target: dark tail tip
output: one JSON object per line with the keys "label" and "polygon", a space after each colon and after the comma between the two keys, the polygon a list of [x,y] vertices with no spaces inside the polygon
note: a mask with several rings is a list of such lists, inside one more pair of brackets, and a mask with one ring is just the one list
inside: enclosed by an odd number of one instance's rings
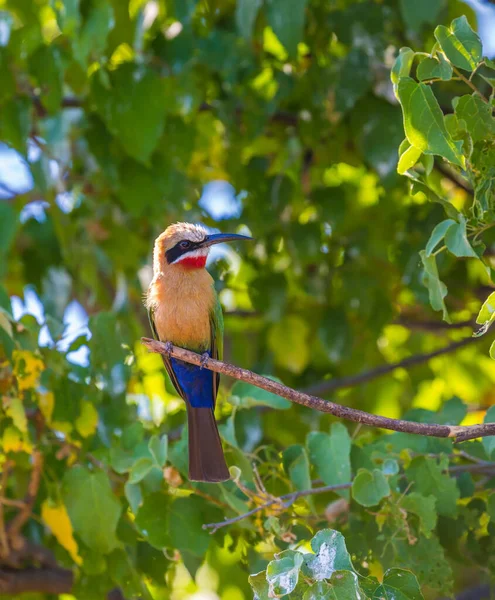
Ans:
{"label": "dark tail tip", "polygon": [[187,405],[188,421],[189,451],[189,479],[193,481],[210,482],[222,482],[230,479],[230,474],[226,464],[216,422],[214,416],[213,410],[209,408],[193,408]]}

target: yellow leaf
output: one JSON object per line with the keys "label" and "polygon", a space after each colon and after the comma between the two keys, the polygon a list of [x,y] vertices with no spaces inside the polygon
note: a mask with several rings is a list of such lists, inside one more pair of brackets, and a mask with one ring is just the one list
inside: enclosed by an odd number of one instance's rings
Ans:
{"label": "yellow leaf", "polygon": [[98,423],[98,414],[96,410],[93,405],[89,402],[85,402],[82,406],[81,413],[76,420],[75,424],[76,428],[80,435],[84,437],[88,437],[93,434],[96,430]]}
{"label": "yellow leaf", "polygon": [[12,420],[17,429],[24,433],[27,433],[27,420],[23,404],[20,398],[8,398],[8,403],[6,407],[6,413]]}
{"label": "yellow leaf", "polygon": [[17,378],[18,386],[19,390],[25,390],[34,388],[38,382],[39,376],[44,369],[44,362],[33,353],[27,350],[16,350],[13,352],[14,368],[14,372]]}
{"label": "yellow leaf", "polygon": [[55,400],[53,392],[46,392],[40,394],[38,401],[38,405],[43,416],[47,424],[51,425],[51,420],[54,408]]}
{"label": "yellow leaf", "polygon": [[61,504],[57,505],[46,499],[42,504],[41,515],[42,519],[52,532],[61,546],[67,550],[76,564],[81,565],[82,560],[78,553],[78,546],[73,536],[73,531],[72,524],[69,518],[65,505]]}
{"label": "yellow leaf", "polygon": [[12,426],[8,426],[5,430],[2,437],[2,445],[4,453],[13,452],[25,452],[31,454],[33,450],[33,447],[29,440],[24,438],[24,436],[16,428]]}
{"label": "yellow leaf", "polygon": [[4,329],[11,338],[13,335],[12,325],[11,324],[10,317],[6,311],[4,309],[0,308],[0,327]]}

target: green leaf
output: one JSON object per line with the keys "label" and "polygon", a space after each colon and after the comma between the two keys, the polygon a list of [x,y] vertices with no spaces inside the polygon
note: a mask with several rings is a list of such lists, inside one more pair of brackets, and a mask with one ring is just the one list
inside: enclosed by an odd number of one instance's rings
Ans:
{"label": "green leaf", "polygon": [[0,112],[0,139],[18,151],[25,156],[27,153],[27,142],[31,125],[32,103],[30,99],[24,96],[17,96],[4,103]]}
{"label": "green leaf", "polygon": [[133,513],[136,514],[143,502],[143,499],[140,486],[136,484],[133,484],[128,481],[125,485],[124,488],[126,498],[128,501],[130,506]]}
{"label": "green leaf", "polygon": [[451,226],[457,224],[453,219],[448,219],[441,222],[435,226],[425,248],[425,253],[426,257],[430,257],[435,249],[438,243],[443,240],[447,231]]}
{"label": "green leaf", "polygon": [[[445,555],[445,550],[436,537],[433,535],[428,539],[421,535],[416,544],[411,545],[408,540],[398,540],[395,546],[397,554],[394,562],[397,566],[401,565],[415,573],[420,578],[421,584],[436,591],[435,597],[451,597],[454,578],[451,566]],[[364,589],[368,593],[369,589]]]}
{"label": "green leaf", "polygon": [[435,29],[434,34],[443,51],[452,64],[460,68],[468,71],[472,71],[482,59],[482,45],[479,36],[472,29],[469,24],[465,15],[464,15],[452,21],[450,28],[440,25]]}
{"label": "green leaf", "polygon": [[86,545],[93,550],[106,555],[119,545],[116,535],[116,527],[121,513],[122,507],[112,491],[108,477],[104,471],[92,472],[81,466],[75,466],[64,475],[63,492],[64,502],[67,508],[74,530]]}
{"label": "green leaf", "polygon": [[277,37],[288,52],[290,57],[295,57],[297,54],[297,44],[303,40],[307,0],[266,0],[265,5],[268,23]]}
{"label": "green leaf", "polygon": [[342,63],[335,92],[335,107],[337,111],[343,113],[347,112],[353,108],[358,100],[364,96],[370,87],[372,80],[368,55],[361,48],[353,48],[347,55]]}
{"label": "green leaf", "polygon": [[366,588],[366,593],[370,596],[370,600],[381,600],[385,599],[396,600],[423,600],[423,596],[420,589],[416,576],[410,571],[396,568],[392,568],[385,572],[382,583],[377,586],[374,590]]}
{"label": "green leaf", "polygon": [[252,31],[260,8],[262,4],[262,0],[238,0],[236,7],[235,17],[237,28],[242,37],[249,41],[252,36]]}
{"label": "green leaf", "polygon": [[428,288],[430,304],[434,310],[443,310],[443,319],[450,323],[449,317],[444,300],[447,294],[447,286],[441,281],[440,281],[435,257],[433,256],[427,257],[425,251],[421,251],[420,256],[423,263],[424,269],[423,283]]}
{"label": "green leaf", "polygon": [[397,168],[397,172],[400,174],[403,174],[410,169],[415,166],[422,154],[422,150],[419,149],[413,146],[408,143],[408,147],[404,150],[400,156]]}
{"label": "green leaf", "polygon": [[435,57],[425,57],[419,64],[416,73],[418,80],[421,81],[436,79],[447,81],[451,79],[453,72],[452,66],[451,66],[442,53],[438,53]]}
{"label": "green leaf", "polygon": [[[489,460],[493,460],[495,456],[495,436],[488,436],[482,438],[482,443],[485,450],[487,456]],[[486,423],[491,423],[495,422],[495,406],[491,406],[486,412],[483,422]],[[493,350],[495,346],[495,341],[490,348],[490,355],[492,359],[495,359],[495,355],[492,354],[492,350]]]}
{"label": "green leaf", "polygon": [[123,363],[126,353],[122,346],[122,340],[119,336],[119,329],[117,325],[117,319],[116,314],[101,312],[90,318],[89,327],[92,333],[92,336],[88,344],[91,352],[91,364],[94,370],[99,370],[110,371],[115,364]]}
{"label": "green leaf", "polygon": [[491,493],[487,501],[487,512],[491,519],[492,523],[495,523],[495,493]]}
{"label": "green leaf", "polygon": [[312,489],[308,456],[304,447],[300,445],[293,445],[286,449],[283,454],[283,460],[284,468],[297,491]]}
{"label": "green leaf", "polygon": [[60,51],[55,46],[41,46],[29,59],[29,67],[31,74],[35,77],[39,87],[41,89],[40,100],[45,108],[50,112],[55,112],[60,106],[63,94],[63,79],[64,71]]}
{"label": "green leaf", "polygon": [[408,77],[399,79],[398,88],[398,96],[402,107],[405,133],[410,144],[424,152],[441,156],[453,163],[463,167],[465,160],[462,154],[462,142],[453,140],[446,128],[443,114],[431,88],[423,83],[418,83]]}
{"label": "green leaf", "polygon": [[[106,0],[97,0],[91,4],[86,16],[84,24],[80,30],[79,34],[74,36],[73,43],[73,51],[74,57],[83,69],[87,67],[86,63],[90,55],[97,57],[105,50],[108,36],[114,24],[114,16],[111,4]],[[75,10],[73,6],[70,11],[69,18],[63,25],[70,30],[75,28],[78,18]]]}
{"label": "green leaf", "polygon": [[400,79],[409,76],[415,55],[415,52],[411,49],[407,47],[401,48],[397,57],[391,70],[391,80],[394,86],[394,90],[397,96],[397,87]]}
{"label": "green leaf", "polygon": [[290,550],[286,550],[276,555],[276,559],[271,561],[268,565],[266,571],[266,576],[269,586],[268,598],[278,598],[290,593],[295,589],[298,581],[300,569],[303,563],[303,555],[296,551]]}
{"label": "green leaf", "polygon": [[309,350],[309,328],[306,322],[302,319],[291,315],[284,318],[276,323],[270,328],[267,339],[270,350],[274,353],[277,364],[282,367],[296,374],[301,373],[307,365],[310,357]]}
{"label": "green leaf", "polygon": [[453,100],[453,104],[457,118],[464,121],[468,132],[474,142],[487,139],[492,139],[495,134],[495,119],[493,115],[491,106],[485,102],[477,95],[464,95]]}
{"label": "green leaf", "polygon": [[385,459],[382,465],[382,471],[384,475],[388,476],[392,476],[398,474],[399,470],[399,465],[396,459]]}
{"label": "green leaf", "polygon": [[491,345],[489,350],[489,354],[491,358],[495,360],[495,340]]}
{"label": "green leaf", "polygon": [[459,490],[454,479],[444,472],[448,466],[448,460],[445,456],[438,462],[434,459],[421,457],[414,458],[406,472],[408,480],[414,482],[414,490],[425,496],[433,496],[437,499],[436,507],[438,514],[448,517],[455,517],[457,514],[457,501],[459,498]]}
{"label": "green leaf", "polygon": [[447,200],[440,196],[420,179],[416,174],[407,171],[406,175],[411,181],[411,195],[415,196],[419,193],[423,193],[427,200],[433,202],[440,204],[444,209],[447,216],[454,219],[458,219],[459,215],[459,211]]}
{"label": "green leaf", "polygon": [[479,258],[471,246],[467,238],[466,223],[464,217],[460,214],[460,223],[456,223],[448,228],[445,234],[445,243],[449,251],[457,257],[470,257]]}
{"label": "green leaf", "polygon": [[0,201],[0,258],[3,259],[10,249],[15,237],[19,223],[18,216],[10,204],[4,201]]}
{"label": "green leaf", "polygon": [[209,533],[202,528],[203,523],[201,507],[204,501],[195,496],[190,496],[186,498],[180,498],[174,501],[171,507],[170,512],[169,529],[170,539],[173,545],[182,552],[188,552],[199,557],[203,557],[207,550],[212,539]]}
{"label": "green leaf", "polygon": [[436,526],[437,520],[436,499],[433,495],[425,496],[416,492],[412,492],[404,497],[399,505],[409,513],[415,514],[419,519],[420,531],[428,538],[430,537],[432,532]]}
{"label": "green leaf", "polygon": [[57,23],[61,31],[68,36],[72,36],[78,28],[80,23],[79,0],[65,0],[60,3],[53,3],[52,7],[56,14]]}
{"label": "green leaf", "polygon": [[141,481],[150,472],[154,465],[153,461],[149,458],[143,457],[138,459],[133,465],[130,472],[129,479],[129,484],[135,484]]}
{"label": "green leaf", "polygon": [[[305,448],[299,445],[294,445],[286,449],[283,454],[283,461],[284,467],[295,489],[299,491],[307,490],[312,488],[310,473],[310,466],[308,456]],[[307,497],[306,500],[311,506],[313,501],[311,497]]]}
{"label": "green leaf", "polygon": [[269,586],[268,582],[266,578],[266,571],[262,571],[256,574],[249,575],[248,581],[252,588],[254,593],[254,600],[270,600],[269,593]]}
{"label": "green leaf", "polygon": [[364,594],[360,587],[358,576],[354,573],[350,571],[335,571],[329,581],[319,581],[311,586],[304,594],[303,600],[364,600]]}
{"label": "green leaf", "polygon": [[415,0],[414,3],[409,0],[400,0],[399,3],[401,13],[406,29],[419,33],[420,33],[425,24],[434,24],[437,20],[438,16],[443,4],[442,0]]}
{"label": "green leaf", "polygon": [[484,324],[493,320],[495,313],[495,292],[492,292],[485,301],[482,306],[480,310],[476,319],[476,324]]}
{"label": "green leaf", "polygon": [[317,581],[330,578],[335,571],[354,571],[350,556],[347,550],[344,537],[340,532],[329,529],[320,530],[312,539],[311,544],[312,549],[315,554],[304,554],[304,562],[303,571],[305,575]]}
{"label": "green leaf", "polygon": [[[351,481],[351,465],[350,461],[351,441],[346,427],[340,423],[333,423],[330,435],[322,432],[312,432],[308,435],[306,444],[308,449],[310,461],[316,468],[318,476],[322,479],[325,485],[330,485],[349,482]],[[341,490],[335,492],[343,497],[349,498],[349,490]]]}
{"label": "green leaf", "polygon": [[370,471],[366,469],[359,469],[353,481],[351,490],[353,499],[360,504],[367,507],[376,505],[384,498],[390,494],[390,487],[387,479],[381,470],[377,469]]}
{"label": "green leaf", "polygon": [[155,492],[144,497],[143,501],[137,512],[135,523],[152,546],[158,549],[162,549],[167,546],[172,545],[168,531],[168,525],[170,516],[170,512],[168,504],[168,497],[162,493]]}
{"label": "green leaf", "polygon": [[99,114],[109,130],[120,142],[127,153],[138,161],[148,163],[152,153],[156,147],[163,132],[166,100],[162,80],[156,72],[142,65],[124,63],[109,74],[110,80],[110,88],[105,87],[99,70],[92,79],[92,94]]}
{"label": "green leaf", "polygon": [[[243,408],[251,408],[255,406],[267,406],[274,409],[283,410],[289,409],[293,403],[281,397],[243,381],[238,381],[232,386],[230,394],[229,402],[235,406]],[[279,379],[269,375],[264,376],[279,383],[284,383]]]}
{"label": "green leaf", "polygon": [[163,434],[160,439],[158,436],[154,435],[150,438],[148,445],[149,450],[157,466],[161,468],[165,466],[167,460],[168,452],[168,438],[166,434]]}

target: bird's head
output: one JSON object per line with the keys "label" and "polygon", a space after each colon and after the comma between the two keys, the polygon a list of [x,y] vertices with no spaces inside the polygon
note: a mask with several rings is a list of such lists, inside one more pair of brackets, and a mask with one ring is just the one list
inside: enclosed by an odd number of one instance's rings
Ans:
{"label": "bird's head", "polygon": [[201,225],[185,223],[176,223],[168,227],[155,241],[154,254],[154,271],[162,271],[169,266],[176,266],[188,269],[196,269],[205,267],[208,254],[211,246],[220,243],[238,240],[250,240],[250,237],[237,234],[211,234]]}

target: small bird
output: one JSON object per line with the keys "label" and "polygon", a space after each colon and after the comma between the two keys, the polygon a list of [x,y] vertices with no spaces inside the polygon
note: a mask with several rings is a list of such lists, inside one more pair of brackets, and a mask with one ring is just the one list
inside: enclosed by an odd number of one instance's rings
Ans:
{"label": "small bird", "polygon": [[[238,240],[248,240],[253,238],[236,234],[209,234],[203,226],[186,223],[177,223],[168,227],[155,241],[153,256],[153,279],[147,292],[146,305],[154,338],[203,354],[205,362],[209,357],[221,360],[223,352],[223,315],[212,277],[205,268],[209,249],[215,244]],[[230,476],[226,464],[214,415],[215,404],[219,383],[219,375],[201,367],[189,364],[169,356],[162,355],[167,372],[176,390],[186,403],[188,422],[189,456],[189,478],[194,481],[217,482],[228,480]]]}

